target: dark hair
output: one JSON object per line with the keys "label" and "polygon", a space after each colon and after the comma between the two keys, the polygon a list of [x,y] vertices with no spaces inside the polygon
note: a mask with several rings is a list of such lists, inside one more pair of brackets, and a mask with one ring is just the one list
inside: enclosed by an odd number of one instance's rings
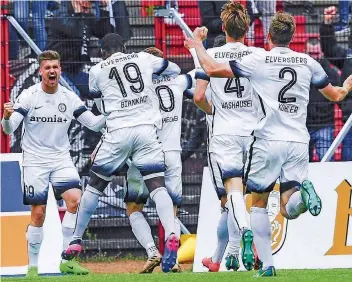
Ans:
{"label": "dark hair", "polygon": [[279,46],[288,46],[291,41],[296,28],[295,20],[293,16],[287,13],[283,12],[277,12],[272,19],[271,25],[270,26],[269,33],[272,43]]}
{"label": "dark hair", "polygon": [[126,52],[126,48],[124,44],[123,40],[121,36],[115,33],[108,33],[102,38],[101,43],[101,47],[102,51],[104,51],[110,54],[116,53],[117,52],[121,52],[125,53]]}
{"label": "dark hair", "polygon": [[223,35],[218,35],[214,40],[213,48],[214,47],[220,47],[226,44],[226,37]]}
{"label": "dark hair", "polygon": [[38,59],[40,66],[42,62],[46,60],[56,60],[60,61],[60,56],[58,52],[51,50],[46,50],[39,54]]}
{"label": "dark hair", "polygon": [[245,10],[244,6],[237,2],[229,1],[223,5],[221,15],[221,20],[223,21],[224,27],[228,35],[229,36],[235,39],[239,39],[244,37],[249,28],[250,19],[246,9]]}
{"label": "dark hair", "polygon": [[163,52],[159,49],[155,47],[149,47],[145,49],[144,52],[151,54],[157,57],[163,58]]}

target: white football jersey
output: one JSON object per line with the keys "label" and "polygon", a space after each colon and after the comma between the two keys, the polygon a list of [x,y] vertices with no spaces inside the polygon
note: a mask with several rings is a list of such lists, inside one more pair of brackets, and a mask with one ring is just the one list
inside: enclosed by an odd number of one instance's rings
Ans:
{"label": "white football jersey", "polygon": [[252,54],[229,62],[235,76],[249,78],[255,91],[259,96],[261,117],[253,135],[268,140],[296,141],[295,142],[309,143],[310,136],[306,127],[307,107],[309,100],[309,93],[311,82],[316,88],[321,89],[325,87],[329,84],[327,75],[319,63],[306,54],[296,52],[286,47],[277,47],[269,51],[257,48]]}
{"label": "white football jersey", "polygon": [[[40,82],[23,91],[17,99],[14,105],[15,112],[20,113],[23,117],[22,139],[21,146],[24,152],[31,154],[35,160],[43,159],[43,162],[49,162],[69,156],[70,144],[68,136],[68,130],[72,120],[80,115],[87,110],[84,104],[77,95],[73,92],[60,85],[57,92],[53,94],[48,94],[43,91]],[[25,161],[24,165],[26,165],[26,158]]]}
{"label": "white football jersey", "polygon": [[181,146],[180,142],[181,134],[181,126],[182,108],[184,91],[191,88],[194,84],[194,80],[190,74],[183,74],[175,77],[165,76],[160,76],[154,79],[155,92],[159,100],[159,106],[162,118],[162,129],[158,131],[159,138],[163,145],[163,151],[181,151]]}
{"label": "white football jersey", "polygon": [[[250,136],[254,130],[257,120],[257,108],[258,102],[253,93],[252,86],[248,78],[217,78],[213,77],[209,78],[202,70],[197,72],[196,78],[210,80],[211,97],[213,109],[213,122],[212,135],[229,135]],[[245,56],[251,53],[251,48],[239,42],[235,43],[228,43],[220,47],[212,48],[207,50],[208,54],[218,62],[225,62]]]}
{"label": "white football jersey", "polygon": [[160,111],[156,109],[154,85],[152,79],[153,72],[158,75],[162,74],[177,74],[181,71],[177,65],[166,60],[144,52],[130,54],[116,53],[105,60],[92,67],[89,73],[89,87],[91,95],[96,98],[101,98],[101,105],[102,113],[108,116],[106,123],[107,130],[112,131],[121,128],[134,126],[144,124],[156,124],[156,120],[160,118]]}
{"label": "white football jersey", "polygon": [[[206,114],[205,117],[206,117],[207,135],[207,141],[208,153],[212,152],[211,151],[209,144],[210,144],[210,140],[212,136],[213,122],[213,115]],[[209,85],[208,86],[206,90],[205,96],[206,96],[208,102],[212,102],[211,99],[211,89]]]}

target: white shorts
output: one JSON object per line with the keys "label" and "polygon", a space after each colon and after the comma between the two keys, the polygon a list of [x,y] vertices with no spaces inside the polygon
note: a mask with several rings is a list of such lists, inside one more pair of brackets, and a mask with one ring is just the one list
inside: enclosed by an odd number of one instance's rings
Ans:
{"label": "white shorts", "polygon": [[70,189],[75,188],[81,189],[81,181],[78,173],[71,159],[65,159],[54,164],[48,165],[48,164],[41,166],[24,166],[23,169],[23,190],[24,194],[23,201],[25,205],[46,205],[48,196],[49,182],[52,184],[54,191],[55,197],[57,200],[61,199],[61,194]]}
{"label": "white shorts", "polygon": [[[165,185],[168,192],[175,206],[180,206],[182,201],[182,170],[181,153],[178,151],[169,151],[165,153],[165,163],[166,167],[165,176]],[[141,174],[135,165],[131,165],[127,172],[127,183],[125,198],[125,202],[133,202],[139,204],[143,203],[144,204],[146,203],[149,196],[149,192],[144,182]]]}
{"label": "white shorts", "polygon": [[147,174],[165,172],[164,155],[162,149],[162,147],[157,138],[155,125],[140,125],[132,127],[123,128],[110,132],[106,132],[97,146],[95,155],[93,159],[91,171],[103,179],[108,181],[112,179],[117,172],[122,168],[128,158],[131,157],[132,162],[143,175]]}
{"label": "white shorts", "polygon": [[213,186],[216,192],[219,199],[220,199],[227,194],[223,184],[223,180],[222,180],[220,171],[219,167],[214,159],[214,155],[213,157],[209,152],[208,155],[208,165]]}
{"label": "white shorts", "polygon": [[252,144],[248,148],[248,158],[246,162],[246,168],[245,179],[248,191],[258,193],[271,192],[278,178],[280,179],[280,191],[285,191],[291,188],[299,186],[308,176],[308,165],[309,161],[308,144],[295,142],[281,141],[272,141],[254,137]]}
{"label": "white shorts", "polygon": [[238,177],[243,177],[244,168],[244,164],[246,159],[246,150],[248,145],[251,141],[253,137],[249,136],[223,135],[217,135],[211,137],[210,144],[210,154],[213,167],[218,165],[221,175],[221,179],[224,180],[231,178]]}

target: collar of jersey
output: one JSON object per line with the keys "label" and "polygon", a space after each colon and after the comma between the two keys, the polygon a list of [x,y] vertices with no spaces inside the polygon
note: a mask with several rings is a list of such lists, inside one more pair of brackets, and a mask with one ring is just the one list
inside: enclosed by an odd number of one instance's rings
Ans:
{"label": "collar of jersey", "polygon": [[40,82],[37,84],[36,91],[41,92],[44,94],[49,95],[51,95],[59,93],[61,89],[62,89],[60,84],[58,84],[58,88],[56,92],[54,93],[49,93],[45,92],[42,88],[41,82]]}
{"label": "collar of jersey", "polygon": [[244,45],[243,43],[239,42],[229,42],[224,45],[225,46],[231,46]]}
{"label": "collar of jersey", "polygon": [[270,52],[283,53],[288,53],[292,51],[289,47],[275,47],[271,49]]}

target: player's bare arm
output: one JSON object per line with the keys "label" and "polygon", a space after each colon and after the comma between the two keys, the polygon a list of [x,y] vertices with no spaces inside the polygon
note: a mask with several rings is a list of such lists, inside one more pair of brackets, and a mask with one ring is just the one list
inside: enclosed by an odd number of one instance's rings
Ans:
{"label": "player's bare arm", "polygon": [[325,97],[331,101],[338,102],[344,99],[347,94],[351,91],[352,91],[352,75],[350,75],[344,82],[342,87],[334,86],[333,86],[330,84],[324,88],[322,89],[320,89],[320,91]]}
{"label": "player's bare arm", "polygon": [[212,109],[211,105],[207,100],[205,94],[207,87],[209,82],[204,80],[199,80],[198,78],[196,85],[195,93],[193,98],[194,102],[197,106],[198,107],[206,113],[208,114],[212,114]]}
{"label": "player's bare arm", "polygon": [[193,33],[193,39],[185,36],[185,45],[189,46],[196,49],[197,55],[201,66],[206,73],[210,77],[226,77],[230,78],[234,77],[232,70],[229,63],[219,63],[209,56],[206,51],[202,43],[202,39],[206,36],[208,30],[204,27],[200,28],[196,28]]}

